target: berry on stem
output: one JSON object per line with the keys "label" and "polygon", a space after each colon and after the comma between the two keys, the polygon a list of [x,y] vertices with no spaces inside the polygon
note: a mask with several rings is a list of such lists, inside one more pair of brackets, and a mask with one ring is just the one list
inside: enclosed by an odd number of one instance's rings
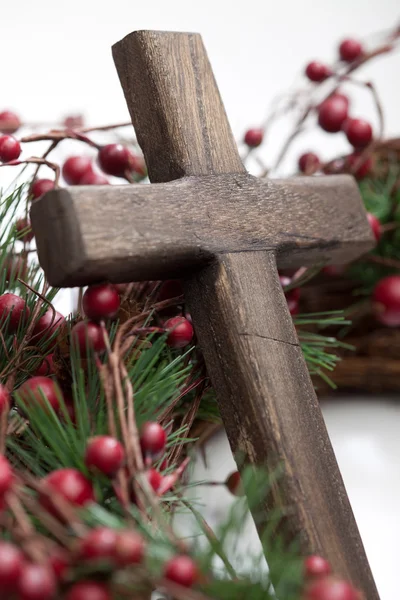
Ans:
{"label": "berry on stem", "polygon": [[383,324],[391,327],[400,325],[400,275],[390,275],[380,280],[375,287],[372,296],[372,304],[375,316],[378,321]]}
{"label": "berry on stem", "polygon": [[305,592],[304,600],[361,600],[358,592],[351,584],[346,581],[331,577],[321,577],[310,583]]}
{"label": "berry on stem", "polygon": [[[76,506],[82,506],[95,501],[94,492],[91,482],[80,472],[72,468],[64,468],[52,472],[41,480],[42,482],[59,494],[67,501]],[[47,495],[42,494],[41,499],[42,505],[54,512],[54,505]]]}
{"label": "berry on stem", "polygon": [[377,217],[371,213],[367,213],[367,217],[372,231],[377,243],[378,243],[381,237],[382,233],[382,228],[381,223]]}
{"label": "berry on stem", "polygon": [[90,348],[97,352],[103,352],[106,348],[103,331],[100,325],[91,321],[80,321],[72,328],[71,335],[74,343],[78,346],[81,356],[86,356]]}
{"label": "berry on stem", "polygon": [[83,115],[79,114],[75,114],[77,115],[69,115],[64,118],[63,125],[66,129],[74,129],[79,128],[84,126],[84,119]]}
{"label": "berry on stem", "polygon": [[323,101],[319,107],[318,116],[318,122],[321,128],[328,132],[333,133],[340,131],[348,115],[348,104],[337,94],[336,94]]}
{"label": "berry on stem", "polygon": [[0,296],[0,323],[3,325],[8,318],[8,333],[15,333],[18,329],[20,325],[28,320],[30,315],[30,310],[22,298],[12,293],[7,293]]}
{"label": "berry on stem", "polygon": [[306,578],[314,578],[319,577],[326,576],[331,574],[331,567],[329,562],[320,556],[316,555],[311,555],[305,559],[304,564],[304,573]]}
{"label": "berry on stem", "polygon": [[260,146],[263,140],[264,134],[263,130],[260,128],[252,128],[254,129],[250,129],[245,133],[244,140],[245,144],[251,148],[254,148]]}
{"label": "berry on stem", "polygon": [[20,118],[14,112],[6,110],[0,113],[0,132],[6,134],[12,134],[16,132],[19,128],[21,124]]}
{"label": "berry on stem", "polygon": [[137,531],[125,531],[118,534],[115,557],[116,561],[119,566],[126,566],[134,564],[139,564],[143,561],[145,553],[145,543],[143,538]]}
{"label": "berry on stem", "polygon": [[29,220],[25,218],[21,218],[16,221],[15,226],[16,230],[19,235],[19,239],[25,243],[29,243],[33,239],[34,235]]}
{"label": "berry on stem", "polygon": [[347,119],[344,125],[344,129],[348,140],[351,145],[358,149],[364,148],[366,146],[372,141],[373,135],[372,128],[369,122],[365,120],[361,119]]}
{"label": "berry on stem", "polygon": [[341,60],[348,62],[352,62],[357,59],[361,57],[363,53],[363,48],[361,42],[355,39],[350,38],[342,41],[339,47],[339,53]]}
{"label": "berry on stem", "polygon": [[79,556],[83,559],[87,560],[100,559],[113,559],[116,553],[117,537],[117,532],[111,528],[103,527],[99,527],[90,531],[81,541],[79,551]]}
{"label": "berry on stem", "polygon": [[101,148],[98,155],[98,161],[101,168],[105,173],[118,177],[124,177],[126,172],[132,169],[132,153],[127,147],[121,144],[108,144]]}
{"label": "berry on stem", "polygon": [[232,495],[239,497],[246,495],[244,489],[242,482],[240,474],[237,470],[228,476],[225,482],[225,485]]}
{"label": "berry on stem", "polygon": [[308,152],[303,154],[299,157],[298,164],[299,170],[303,173],[310,175],[314,174],[315,172],[319,170],[321,162],[319,158],[314,152]]}
{"label": "berry on stem", "polygon": [[50,190],[54,189],[55,185],[54,181],[49,179],[35,179],[32,183],[30,189],[30,193],[33,199],[37,199]]}
{"label": "berry on stem", "polygon": [[170,347],[175,348],[182,348],[188,345],[191,341],[193,337],[194,333],[193,328],[191,324],[186,318],[181,316],[177,316],[167,320],[164,325],[165,329],[170,332],[167,338],[167,343]]}
{"label": "berry on stem", "polygon": [[22,553],[17,547],[10,543],[5,541],[0,541],[0,588],[2,592],[10,592],[16,589],[19,576],[20,576],[24,560]]}
{"label": "berry on stem", "polygon": [[113,600],[110,592],[106,584],[99,582],[86,580],[88,581],[81,581],[74,584],[72,586],[69,590],[64,598],[67,600]]}
{"label": "berry on stem", "polygon": [[165,578],[178,584],[184,587],[192,587],[196,582],[199,576],[198,569],[194,561],[189,556],[181,555],[172,558],[165,564],[164,573]]}
{"label": "berry on stem", "polygon": [[10,464],[8,460],[0,453],[0,497],[4,496],[11,488],[14,480],[13,472]]}
{"label": "berry on stem", "polygon": [[10,394],[8,390],[4,385],[0,384],[0,416],[3,412],[4,411],[8,411],[10,407],[10,403],[11,399]]}
{"label": "berry on stem", "polygon": [[116,288],[110,284],[100,284],[89,286],[83,295],[82,303],[84,312],[88,318],[94,321],[98,321],[104,319],[113,318],[117,313],[120,306],[120,297]]}
{"label": "berry on stem", "polygon": [[18,600],[50,600],[54,598],[57,590],[57,584],[55,576],[50,567],[44,565],[25,563],[22,568],[17,584]]}
{"label": "berry on stem", "polygon": [[104,474],[110,477],[114,475],[123,465],[125,460],[125,452],[121,443],[115,438],[108,436],[96,436],[88,441],[85,457],[85,463],[88,468],[96,468]]}
{"label": "berry on stem", "polygon": [[306,75],[310,81],[318,83],[322,82],[332,75],[332,70],[326,65],[318,61],[311,61],[307,66],[305,70]]}
{"label": "berry on stem", "polygon": [[18,159],[21,153],[21,148],[20,144],[13,136],[9,135],[4,135],[0,137],[0,162],[7,163]]}
{"label": "berry on stem", "polygon": [[79,156],[72,156],[67,159],[64,164],[62,168],[62,174],[67,184],[72,185],[79,185],[82,178],[93,170],[92,165],[92,161],[89,157]]}
{"label": "berry on stem", "polygon": [[160,424],[156,422],[147,422],[141,427],[140,440],[142,451],[156,457],[164,453],[166,445],[167,437],[166,432]]}
{"label": "berry on stem", "polygon": [[56,413],[60,410],[60,402],[62,399],[62,393],[57,383],[49,377],[40,376],[36,376],[27,380],[18,388],[17,393],[21,401],[22,407],[32,407],[39,406],[45,410],[47,407],[47,402]]}

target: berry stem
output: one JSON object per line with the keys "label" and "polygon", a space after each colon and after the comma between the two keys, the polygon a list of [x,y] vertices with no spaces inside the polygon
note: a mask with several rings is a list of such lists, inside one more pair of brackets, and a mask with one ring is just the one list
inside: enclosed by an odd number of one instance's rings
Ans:
{"label": "berry stem", "polygon": [[7,163],[0,163],[0,167],[9,166],[19,166],[25,164],[25,165],[30,164],[45,165],[52,169],[55,173],[55,188],[57,188],[59,183],[60,173],[60,169],[58,165],[47,160],[43,158],[35,157],[31,157],[24,160],[17,160],[11,161]]}

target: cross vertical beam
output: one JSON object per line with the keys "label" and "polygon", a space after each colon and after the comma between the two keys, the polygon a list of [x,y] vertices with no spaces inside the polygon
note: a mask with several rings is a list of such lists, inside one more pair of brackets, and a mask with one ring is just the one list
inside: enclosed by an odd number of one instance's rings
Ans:
{"label": "cross vertical beam", "polygon": [[[228,437],[234,454],[243,452],[251,463],[275,469],[283,466],[283,473],[273,493],[273,504],[289,508],[288,524],[291,534],[299,539],[304,553],[318,553],[330,559],[335,572],[347,578],[364,590],[368,599],[375,600],[378,596],[344,486],[280,284],[276,261],[276,251],[266,252],[244,252],[219,254],[213,263],[197,271],[186,280],[186,296],[209,372],[215,388]],[[137,31],[114,46],[113,55],[138,139],[144,153],[152,182],[163,182],[182,177],[244,172],[201,38],[197,35]],[[193,226],[196,227],[196,206],[193,205]],[[222,202],[220,208],[222,217],[225,209]]]}

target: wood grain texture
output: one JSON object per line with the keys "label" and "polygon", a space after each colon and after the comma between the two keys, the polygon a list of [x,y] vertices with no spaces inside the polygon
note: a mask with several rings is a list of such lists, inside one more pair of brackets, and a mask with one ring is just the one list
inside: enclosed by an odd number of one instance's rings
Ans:
{"label": "wood grain texture", "polygon": [[32,205],[31,216],[34,230],[43,232],[37,239],[39,258],[51,284],[57,286],[74,286],[107,279],[116,282],[131,280],[183,277],[186,273],[208,262],[220,253],[273,250],[277,253],[279,267],[292,267],[320,263],[339,264],[354,259],[367,250],[374,241],[354,179],[349,176],[312,178],[304,177],[286,181],[261,180],[246,174],[188,177],[165,184],[126,186],[72,187],[67,190],[49,193]]}
{"label": "wood grain texture", "polygon": [[[286,532],[300,540],[304,555],[316,552],[329,559],[335,573],[352,581],[363,590],[369,600],[379,598],[375,586],[316,397],[280,284],[273,253],[254,253],[223,254],[213,266],[200,270],[187,283],[187,298],[208,369],[219,398],[219,404],[234,455],[244,453],[250,463],[268,467],[273,472],[283,467],[283,472],[273,493],[272,505],[288,508],[290,516],[285,524]],[[270,498],[266,508],[266,516],[270,507]],[[257,523],[262,530],[265,521]]]}
{"label": "wood grain texture", "polygon": [[156,182],[170,181],[184,176],[245,172],[226,115],[208,58],[200,35],[189,33],[169,33],[154,31],[138,31],[129,35],[113,46],[113,56],[139,143],[145,155],[151,181]]}

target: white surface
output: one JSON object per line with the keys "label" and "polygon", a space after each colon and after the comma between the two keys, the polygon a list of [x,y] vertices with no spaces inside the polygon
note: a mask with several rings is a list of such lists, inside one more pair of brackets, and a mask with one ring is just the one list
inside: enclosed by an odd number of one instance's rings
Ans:
{"label": "white surface", "polygon": [[[128,120],[128,114],[111,57],[110,45],[134,29],[192,30],[202,33],[235,135],[240,139],[247,126],[257,125],[263,120],[274,97],[291,86],[308,61],[315,58],[330,61],[335,57],[337,40],[348,35],[363,35],[395,25],[399,15],[398,0],[323,0],[283,0],[272,2],[268,0],[200,0],[161,0],[145,2],[82,0],[70,0],[66,3],[47,0],[2,2],[0,25],[0,46],[2,58],[0,62],[0,109],[13,108],[28,122],[54,121],[67,114],[83,111],[91,125]],[[400,533],[400,468],[398,460],[400,453],[400,405],[391,404],[381,399],[374,402],[346,403],[335,401],[325,406],[325,415],[342,471],[381,593],[381,600],[398,600],[397,556]],[[387,134],[399,134],[400,83],[398,75],[399,55],[374,61],[359,74],[360,79],[375,81],[383,101]],[[290,170],[300,150],[315,148],[326,158],[347,147],[341,135],[331,136],[314,130],[294,148],[288,163]],[[233,469],[233,462],[225,440],[210,442],[208,452],[215,462],[212,477],[222,478]],[[210,522],[216,522],[226,511],[227,493],[221,498],[216,490],[208,489],[205,496],[209,504]],[[371,97],[364,91],[357,91],[351,112],[356,116],[367,116],[376,123]],[[281,124],[272,134],[261,154],[267,159],[274,156],[287,128]],[[69,292],[65,292],[59,309],[68,312]],[[0,170],[0,188],[8,178],[4,170]],[[256,539],[250,528],[248,537],[250,545],[256,544]],[[71,152],[79,151],[76,145]]]}
{"label": "white surface", "polygon": [[[400,536],[400,434],[400,400],[383,398],[367,400],[351,397],[323,402],[323,413],[347,490],[382,600],[399,600],[398,568],[398,547]],[[215,435],[208,445],[206,455],[210,469],[206,469],[200,457],[194,471],[194,480],[205,480],[224,481],[227,475],[236,469],[225,434]],[[212,528],[225,520],[233,497],[222,487],[198,487],[192,493],[205,507],[204,516]],[[249,521],[246,527],[246,535],[242,536],[240,548],[241,559],[236,558],[236,564],[249,567],[250,554],[258,552],[259,543],[253,523]]]}

